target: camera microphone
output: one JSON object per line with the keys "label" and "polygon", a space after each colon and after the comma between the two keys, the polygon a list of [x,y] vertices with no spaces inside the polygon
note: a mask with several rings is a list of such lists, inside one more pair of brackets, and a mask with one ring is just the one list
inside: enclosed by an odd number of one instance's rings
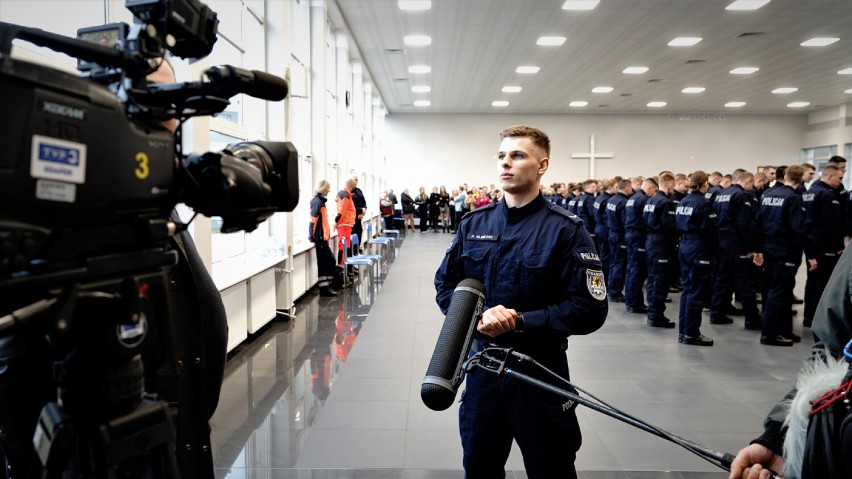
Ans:
{"label": "camera microphone", "polygon": [[272,101],[279,101],[285,99],[288,93],[288,83],[282,78],[265,72],[254,70],[247,70],[229,65],[210,67],[205,73],[211,81],[232,89],[239,93],[244,93],[256,98]]}
{"label": "camera microphone", "polygon": [[421,399],[428,408],[438,411],[445,410],[451,406],[464,376],[462,367],[470,348],[485,299],[484,285],[476,279],[465,279],[458,284],[453,293],[442,328],[426,373],[421,386]]}

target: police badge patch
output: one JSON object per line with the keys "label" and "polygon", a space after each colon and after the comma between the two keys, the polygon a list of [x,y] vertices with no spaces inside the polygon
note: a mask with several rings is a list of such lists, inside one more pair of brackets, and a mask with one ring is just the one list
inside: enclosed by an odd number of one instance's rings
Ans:
{"label": "police badge patch", "polygon": [[604,300],[606,297],[606,287],[603,272],[589,269],[586,269],[587,288],[592,297],[598,300]]}

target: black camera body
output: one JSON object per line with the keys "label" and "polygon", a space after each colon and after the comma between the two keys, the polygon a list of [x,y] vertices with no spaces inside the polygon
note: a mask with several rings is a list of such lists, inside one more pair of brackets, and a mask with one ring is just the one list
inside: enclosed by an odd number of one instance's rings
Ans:
{"label": "black camera body", "polygon": [[[0,139],[7,149],[0,157],[0,318],[17,301],[1,301],[25,288],[57,286],[80,278],[121,277],[141,267],[125,260],[122,266],[92,267],[93,259],[165,249],[177,227],[169,215],[181,201],[204,215],[223,217],[223,232],[251,231],[276,211],[292,211],[298,203],[298,154],[292,144],[284,142],[243,142],[218,152],[184,155],[180,150],[180,130],[174,135],[162,125],[164,121],[218,113],[226,109],[229,97],[242,93],[274,101],[287,97],[286,81],[265,73],[226,66],[209,68],[203,81],[168,84],[149,84],[145,77],[159,67],[168,49],[180,57],[200,58],[209,54],[216,39],[217,15],[198,0],[127,0],[127,7],[137,16],[134,26],[118,24],[82,29],[80,40],[0,21],[0,103],[5,107],[0,119]],[[10,57],[12,39],[20,39],[77,57],[83,77]]]}

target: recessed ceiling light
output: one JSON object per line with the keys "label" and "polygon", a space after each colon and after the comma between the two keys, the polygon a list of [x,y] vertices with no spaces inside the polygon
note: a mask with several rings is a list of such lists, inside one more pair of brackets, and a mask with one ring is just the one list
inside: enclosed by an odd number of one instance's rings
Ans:
{"label": "recessed ceiling light", "polygon": [[782,88],[777,88],[773,90],[772,89],[772,93],[777,94],[787,94],[792,93],[798,91],[798,88],[792,87],[780,87]]}
{"label": "recessed ceiling light", "polygon": [[649,69],[648,67],[640,66],[632,66],[624,69],[623,72],[625,74],[642,74],[648,71]]}
{"label": "recessed ceiling light", "polygon": [[414,105],[418,107],[427,107],[431,105],[431,102],[428,100],[416,100],[415,102],[414,100]]}
{"label": "recessed ceiling light", "polygon": [[426,65],[413,65],[408,68],[409,73],[416,74],[423,74],[430,73],[431,71],[431,67]]}
{"label": "recessed ceiling light", "polygon": [[599,4],[599,0],[567,0],[563,5],[562,9],[569,10],[592,10]]}
{"label": "recessed ceiling light", "polygon": [[817,37],[808,40],[799,44],[802,46],[811,47],[820,47],[829,45],[839,41],[839,38],[827,37]]}
{"label": "recessed ceiling light", "polygon": [[518,93],[518,92],[522,91],[522,87],[518,86],[505,86],[502,88],[502,92],[507,93]]}
{"label": "recessed ceiling light", "polygon": [[848,94],[852,94],[852,89],[849,89],[845,90],[845,93]]}
{"label": "recessed ceiling light", "polygon": [[492,101],[492,106],[497,107],[505,107],[509,105],[509,102],[507,101]]}
{"label": "recessed ceiling light", "polygon": [[536,43],[541,46],[558,46],[562,45],[566,41],[566,37],[556,36],[543,36],[538,39]]}
{"label": "recessed ceiling light", "polygon": [[677,37],[672,40],[667,44],[670,46],[692,46],[700,42],[703,39],[700,37]]}
{"label": "recessed ceiling light", "polygon": [[427,35],[412,35],[404,37],[404,41],[405,45],[410,46],[426,46],[431,45],[431,37]]}
{"label": "recessed ceiling light", "polygon": [[541,67],[533,66],[520,66],[516,69],[516,73],[523,74],[534,74],[539,72],[540,68]]}
{"label": "recessed ceiling light", "polygon": [[649,107],[655,108],[659,108],[663,107],[667,105],[667,102],[661,101],[654,101],[647,103],[648,108]]}
{"label": "recessed ceiling light", "polygon": [[427,85],[415,85],[417,86],[412,86],[411,91],[417,93],[427,93],[431,92],[431,87]]}
{"label": "recessed ceiling light", "polygon": [[418,11],[427,10],[431,9],[431,0],[398,0],[398,5],[401,10],[414,11]]}
{"label": "recessed ceiling light", "polygon": [[746,105],[746,102],[738,101],[730,101],[732,102],[727,102],[724,106],[728,108],[737,108],[742,107]]}
{"label": "recessed ceiling light", "polygon": [[792,102],[787,104],[788,107],[793,108],[801,108],[809,106],[810,104],[809,102],[799,101],[797,102]]}
{"label": "recessed ceiling light", "polygon": [[837,72],[838,74],[845,75],[852,75],[852,68],[847,68]]}
{"label": "recessed ceiling light", "polygon": [[682,93],[693,94],[701,93],[705,91],[705,87],[687,87],[682,90]]}
{"label": "recessed ceiling light", "polygon": [[569,103],[569,107],[584,107],[588,105],[588,102],[586,101],[572,101]]}
{"label": "recessed ceiling light", "polygon": [[756,67],[739,67],[731,70],[730,71],[731,74],[744,75],[751,74],[756,72],[760,69]]}
{"label": "recessed ceiling light", "polygon": [[598,87],[594,87],[592,90],[593,93],[609,93],[613,91],[614,89],[613,87],[605,86],[600,86]]}
{"label": "recessed ceiling light", "polygon": [[726,7],[726,10],[756,10],[769,3],[771,0],[737,0],[732,3]]}

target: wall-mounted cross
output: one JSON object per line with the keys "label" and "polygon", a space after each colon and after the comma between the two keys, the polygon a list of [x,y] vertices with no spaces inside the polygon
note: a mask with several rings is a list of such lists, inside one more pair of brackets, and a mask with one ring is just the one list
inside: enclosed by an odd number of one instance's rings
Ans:
{"label": "wall-mounted cross", "polygon": [[571,159],[589,159],[589,179],[595,179],[595,159],[611,159],[615,156],[611,153],[597,153],[595,147],[595,136],[593,133],[590,137],[590,145],[588,153],[571,153]]}

